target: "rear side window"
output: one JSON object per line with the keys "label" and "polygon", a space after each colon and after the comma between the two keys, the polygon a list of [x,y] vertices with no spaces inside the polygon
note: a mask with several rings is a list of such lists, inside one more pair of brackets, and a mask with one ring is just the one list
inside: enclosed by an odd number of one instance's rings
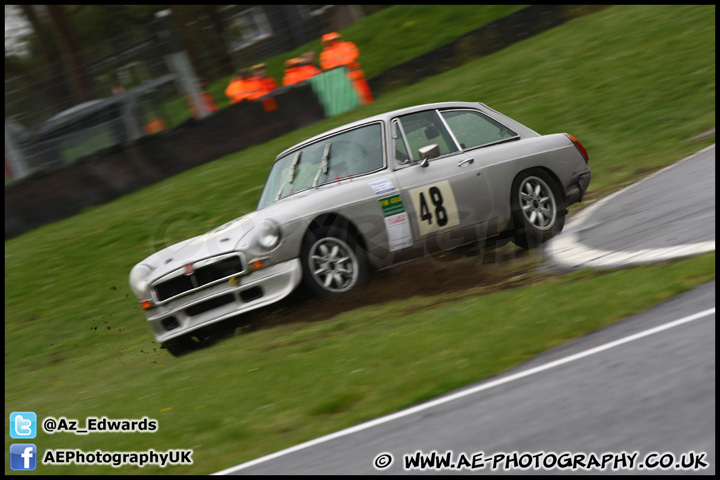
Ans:
{"label": "rear side window", "polygon": [[458,151],[449,133],[435,110],[429,110],[403,116],[399,118],[408,143],[409,150],[408,154],[413,160],[417,161],[421,160],[418,150],[423,147],[432,144],[437,144],[442,155]]}
{"label": "rear side window", "polygon": [[517,133],[507,128],[501,124],[477,111],[471,110],[453,110],[440,112],[463,150],[489,144],[509,138],[516,137]]}

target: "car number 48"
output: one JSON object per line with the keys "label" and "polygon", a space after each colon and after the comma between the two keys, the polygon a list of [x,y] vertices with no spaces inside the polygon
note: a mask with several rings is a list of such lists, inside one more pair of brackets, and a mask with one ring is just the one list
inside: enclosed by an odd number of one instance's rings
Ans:
{"label": "car number 48", "polygon": [[420,235],[425,235],[446,228],[454,226],[459,224],[459,217],[456,203],[451,186],[448,181],[444,181],[434,184],[426,185],[409,191],[414,206],[415,214]]}

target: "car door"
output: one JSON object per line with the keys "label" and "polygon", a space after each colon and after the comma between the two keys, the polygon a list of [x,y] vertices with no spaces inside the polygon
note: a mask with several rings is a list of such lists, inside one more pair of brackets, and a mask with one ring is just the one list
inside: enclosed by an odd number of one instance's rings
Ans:
{"label": "car door", "polygon": [[[459,144],[447,127],[446,123],[436,110],[425,110],[396,118],[391,122],[392,138],[395,155],[395,176],[407,208],[414,239],[419,242],[434,240],[442,250],[475,240],[475,226],[487,219],[491,210],[486,180],[474,165],[474,158],[460,151]],[[437,145],[436,151],[429,155],[433,158],[424,159],[420,149],[429,145]]]}

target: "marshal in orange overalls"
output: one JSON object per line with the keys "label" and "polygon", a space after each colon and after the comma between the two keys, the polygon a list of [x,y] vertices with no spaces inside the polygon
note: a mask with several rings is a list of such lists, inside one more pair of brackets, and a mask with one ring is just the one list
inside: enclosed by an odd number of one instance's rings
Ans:
{"label": "marshal in orange overalls", "polygon": [[323,35],[322,40],[324,48],[320,56],[320,64],[323,70],[329,70],[333,68],[344,66],[348,69],[348,76],[359,96],[362,104],[366,104],[373,101],[371,90],[365,78],[364,74],[358,61],[359,51],[353,42],[343,41],[340,34],[334,32]]}

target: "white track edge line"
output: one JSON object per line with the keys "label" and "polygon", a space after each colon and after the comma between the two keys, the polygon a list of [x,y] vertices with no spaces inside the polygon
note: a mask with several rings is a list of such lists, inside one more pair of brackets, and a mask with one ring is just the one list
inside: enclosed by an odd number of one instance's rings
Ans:
{"label": "white track edge line", "polygon": [[324,436],[303,443],[215,473],[212,475],[226,475],[294,452],[382,424],[423,411],[427,409],[507,383],[566,364],[638,339],[664,331],[715,313],[715,307],[702,311],[622,338],[555,361],[501,378],[449,395],[373,420]]}

